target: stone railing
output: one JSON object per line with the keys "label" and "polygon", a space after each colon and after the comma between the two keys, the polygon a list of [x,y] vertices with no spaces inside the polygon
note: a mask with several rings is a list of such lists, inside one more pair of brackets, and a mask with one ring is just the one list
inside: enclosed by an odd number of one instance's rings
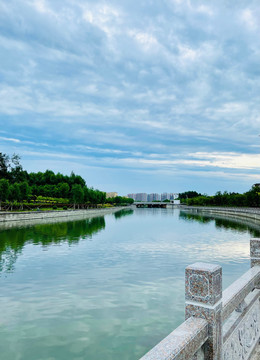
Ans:
{"label": "stone railing", "polygon": [[222,268],[217,265],[202,263],[196,263],[187,267],[185,273],[185,313],[186,321],[183,323],[149,352],[140,359],[143,360],[249,360],[259,341],[260,337],[260,239],[251,239],[250,245],[251,255],[251,268],[241,277],[231,285],[222,293]]}

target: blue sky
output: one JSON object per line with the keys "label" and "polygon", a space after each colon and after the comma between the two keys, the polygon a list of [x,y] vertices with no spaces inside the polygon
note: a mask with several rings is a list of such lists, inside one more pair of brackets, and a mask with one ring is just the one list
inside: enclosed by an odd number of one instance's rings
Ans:
{"label": "blue sky", "polygon": [[29,171],[44,171],[48,169],[68,174],[72,171],[84,177],[88,185],[104,191],[118,191],[120,195],[135,192],[179,192],[191,190],[212,194],[219,190],[245,192],[260,179],[260,20],[260,1],[139,0],[82,1],[84,0],[0,0],[0,151],[8,154],[17,153],[21,155],[23,167]]}

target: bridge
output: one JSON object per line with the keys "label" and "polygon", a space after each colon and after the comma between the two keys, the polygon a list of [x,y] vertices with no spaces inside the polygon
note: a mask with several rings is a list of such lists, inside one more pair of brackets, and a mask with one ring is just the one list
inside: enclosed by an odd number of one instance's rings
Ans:
{"label": "bridge", "polygon": [[138,208],[172,208],[180,205],[178,201],[174,200],[173,200],[169,202],[159,202],[161,201],[155,202],[142,201],[140,202],[134,202],[133,206],[134,205]]}

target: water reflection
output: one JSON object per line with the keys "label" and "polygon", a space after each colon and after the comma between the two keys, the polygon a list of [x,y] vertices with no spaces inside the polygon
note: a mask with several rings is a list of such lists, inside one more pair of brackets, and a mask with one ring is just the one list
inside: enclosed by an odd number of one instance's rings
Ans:
{"label": "water reflection", "polygon": [[[175,328],[184,320],[184,275],[186,266],[198,261],[220,264],[223,268],[223,277],[224,289],[249,269],[249,233],[241,229],[226,228],[221,226],[216,227],[216,217],[204,216],[198,222],[195,217],[179,216],[179,209],[137,209],[126,218],[123,213],[107,215],[105,219],[99,218],[68,222],[66,218],[63,224],[57,223],[50,225],[38,224],[34,227],[23,224],[23,229],[7,229],[8,224],[5,225],[5,232],[0,230],[0,254],[10,260],[4,266],[11,268],[11,273],[5,273],[1,278],[1,302],[3,310],[1,314],[0,338],[1,360],[33,360],[41,358],[41,360],[72,360],[92,359],[121,360],[138,359]],[[18,256],[14,271],[11,267],[14,256]],[[83,238],[88,238],[94,235],[95,241],[79,241]],[[250,231],[256,224],[250,228],[244,227]],[[227,222],[232,226],[233,220]],[[47,246],[48,252],[43,251]]]}
{"label": "water reflection", "polygon": [[105,220],[103,216],[101,217],[96,217],[78,221],[62,222],[58,222],[50,224],[41,224],[19,228],[19,232],[17,228],[4,229],[0,229],[0,272],[10,272],[14,270],[14,265],[20,253],[21,254],[24,247],[28,243],[45,247],[66,242],[70,245],[77,243],[82,239],[91,238],[95,234],[105,229]]}
{"label": "water reflection", "polygon": [[119,219],[126,216],[133,215],[134,211],[131,209],[123,209],[119,211],[118,211],[115,213],[114,214],[115,218],[118,219]]}
{"label": "water reflection", "polygon": [[179,218],[185,221],[193,221],[198,222],[202,224],[207,224],[211,222],[215,223],[215,228],[221,228],[229,230],[235,230],[241,233],[245,233],[247,232],[253,237],[260,237],[260,227],[258,223],[252,219],[242,220],[239,218],[232,217],[228,219],[225,217],[217,214],[211,215],[213,214],[189,213],[184,211],[180,211]]}

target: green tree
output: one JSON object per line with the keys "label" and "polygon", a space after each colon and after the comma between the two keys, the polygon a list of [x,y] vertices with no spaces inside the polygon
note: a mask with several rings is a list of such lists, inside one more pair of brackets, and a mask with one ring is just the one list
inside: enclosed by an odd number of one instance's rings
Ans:
{"label": "green tree", "polygon": [[57,192],[56,196],[62,198],[68,198],[70,189],[69,185],[67,183],[63,182],[64,183],[59,183],[57,187],[56,186]]}
{"label": "green tree", "polygon": [[0,180],[0,209],[1,211],[1,207],[2,201],[6,201],[8,199],[9,191],[9,182],[8,180],[3,178],[3,179]]}
{"label": "green tree", "polygon": [[[26,181],[22,181],[24,182],[19,183],[19,186],[21,201],[25,200],[29,200],[28,199],[30,195],[30,188],[27,182]],[[22,204],[22,210],[23,208],[23,202]]]}
{"label": "green tree", "polygon": [[0,152],[0,178],[3,179],[3,178],[7,179],[8,177],[9,158],[9,156],[5,154]]}
{"label": "green tree", "polygon": [[11,158],[11,160],[9,164],[10,172],[10,178],[13,183],[23,181],[26,176],[26,172],[24,172],[21,163],[20,165],[20,160],[21,160],[20,156],[16,154],[13,154]]}
{"label": "green tree", "polygon": [[77,203],[78,207],[79,209],[79,204],[82,204],[84,200],[84,192],[82,186],[78,184],[73,184],[71,190],[71,197],[74,204],[74,210]]}
{"label": "green tree", "polygon": [[15,201],[21,201],[21,195],[20,188],[18,183],[13,183],[15,184],[10,185],[10,189],[8,199],[10,201],[11,205],[11,212],[13,209],[13,205]]}
{"label": "green tree", "polygon": [[250,191],[249,191],[245,193],[247,206],[255,207],[259,207],[260,205],[260,197],[259,188],[255,186],[251,188]]}

